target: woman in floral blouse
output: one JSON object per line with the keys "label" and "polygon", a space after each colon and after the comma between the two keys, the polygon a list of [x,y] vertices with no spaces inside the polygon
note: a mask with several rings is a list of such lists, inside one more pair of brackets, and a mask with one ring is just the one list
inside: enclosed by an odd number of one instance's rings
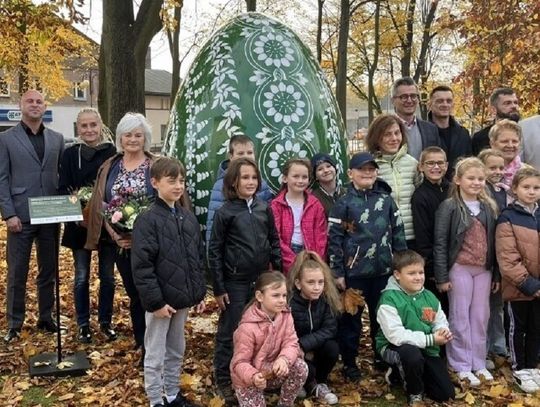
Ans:
{"label": "woman in floral blouse", "polygon": [[136,346],[143,348],[145,327],[145,314],[133,280],[131,268],[131,236],[127,234],[120,234],[112,228],[108,221],[104,221],[103,212],[105,207],[113,200],[128,199],[142,197],[153,198],[155,193],[150,181],[150,167],[154,157],[149,151],[151,142],[151,128],[145,117],[138,113],[127,113],[119,122],[116,131],[116,146],[119,153],[105,161],[98,171],[95,188],[89,204],[88,234],[85,249],[93,250],[98,246],[100,241],[105,240],[115,242],[117,246],[116,261],[117,268],[120,273],[125,289],[130,299],[130,311]]}

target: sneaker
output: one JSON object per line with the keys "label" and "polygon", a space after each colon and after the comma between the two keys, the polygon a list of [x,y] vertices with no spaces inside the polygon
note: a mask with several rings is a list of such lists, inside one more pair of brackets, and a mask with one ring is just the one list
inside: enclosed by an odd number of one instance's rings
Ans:
{"label": "sneaker", "polygon": [[399,385],[402,384],[403,380],[400,373],[398,368],[395,366],[390,366],[387,370],[385,374],[385,380],[389,386]]}
{"label": "sneaker", "polygon": [[56,323],[52,320],[39,320],[37,323],[37,328],[40,330],[50,333],[55,333],[58,331],[58,327]]}
{"label": "sneaker", "polygon": [[408,400],[408,405],[411,406],[419,405],[423,405],[423,395],[421,394],[412,394],[408,396],[409,402]]}
{"label": "sneaker", "polygon": [[165,406],[170,407],[197,407],[197,405],[191,402],[183,395],[179,392],[178,392],[175,398],[170,402],[166,402],[166,399],[164,399],[165,403]]}
{"label": "sneaker", "polygon": [[359,381],[361,377],[361,373],[359,369],[356,365],[351,365],[349,366],[344,366],[342,370],[342,375],[343,373],[344,378],[350,381],[355,382]]}
{"label": "sneaker", "polygon": [[313,393],[315,397],[319,399],[321,401],[325,402],[330,405],[333,405],[338,403],[338,398],[335,394],[331,392],[327,385],[323,383],[319,383],[315,388]]}
{"label": "sneaker", "polygon": [[470,386],[475,387],[479,386],[482,382],[470,371],[465,371],[463,372],[458,372],[457,375],[460,380],[468,380],[470,384]]}
{"label": "sneaker", "polygon": [[116,332],[110,323],[101,323],[100,326],[101,331],[104,333],[108,340],[109,341],[113,341],[117,339],[117,334]]}
{"label": "sneaker", "polygon": [[523,369],[529,372],[532,378],[540,388],[540,369],[532,368],[528,368],[530,369]]}
{"label": "sneaker", "polygon": [[494,379],[491,373],[486,369],[481,369],[474,372],[475,376],[479,377],[481,376],[487,381],[493,381]]}
{"label": "sneaker", "polygon": [[4,337],[4,341],[7,343],[9,343],[20,338],[20,329],[18,328],[9,328],[5,336]]}
{"label": "sneaker", "polygon": [[91,331],[89,326],[87,324],[86,326],[82,326],[79,328],[78,339],[79,342],[87,344],[91,343],[92,339]]}
{"label": "sneaker", "polygon": [[495,363],[490,359],[486,359],[486,369],[491,370],[495,370]]}
{"label": "sneaker", "polygon": [[523,370],[513,371],[513,375],[517,385],[519,386],[521,390],[527,393],[534,393],[540,390],[540,386],[536,382],[533,377],[529,369],[521,369]]}

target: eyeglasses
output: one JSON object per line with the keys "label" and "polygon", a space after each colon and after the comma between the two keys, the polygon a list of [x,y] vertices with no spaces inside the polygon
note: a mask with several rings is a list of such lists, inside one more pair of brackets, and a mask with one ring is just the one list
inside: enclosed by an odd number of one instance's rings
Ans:
{"label": "eyeglasses", "polygon": [[416,101],[419,99],[419,95],[415,93],[411,93],[413,94],[403,94],[394,96],[394,98],[398,98],[403,102],[408,101],[406,100],[411,99],[411,101]]}
{"label": "eyeglasses", "polygon": [[425,161],[424,164],[425,165],[429,168],[433,168],[436,166],[438,166],[440,168],[441,168],[446,165],[446,162],[444,161]]}

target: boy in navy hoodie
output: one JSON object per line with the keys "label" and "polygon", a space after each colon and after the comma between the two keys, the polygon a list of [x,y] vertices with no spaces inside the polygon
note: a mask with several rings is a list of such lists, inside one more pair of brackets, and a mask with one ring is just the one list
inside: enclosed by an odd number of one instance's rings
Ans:
{"label": "boy in navy hoodie", "polygon": [[[403,223],[396,205],[390,194],[391,190],[387,183],[377,177],[378,164],[370,153],[364,152],[355,155],[351,158],[348,172],[351,182],[346,195],[338,200],[330,212],[329,221],[329,250],[330,266],[336,279],[336,284],[341,291],[351,287],[361,290],[369,310],[370,325],[373,348],[375,335],[379,327],[375,315],[380,294],[392,272],[392,252],[407,249]],[[360,335],[362,331],[361,315],[364,308],[360,308],[355,315],[344,313],[339,321],[338,332],[340,351],[344,365],[343,374],[349,380],[359,380],[360,372],[356,363]],[[382,367],[382,361],[375,359],[376,367]]]}

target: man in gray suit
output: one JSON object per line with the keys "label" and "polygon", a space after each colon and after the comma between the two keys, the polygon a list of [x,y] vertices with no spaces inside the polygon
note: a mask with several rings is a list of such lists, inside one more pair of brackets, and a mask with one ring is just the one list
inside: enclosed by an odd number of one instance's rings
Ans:
{"label": "man in gray suit", "polygon": [[21,120],[19,124],[0,134],[0,212],[8,230],[7,239],[7,261],[8,265],[7,288],[7,307],[8,331],[4,339],[7,343],[18,338],[25,318],[25,294],[32,244],[36,242],[38,269],[37,279],[39,315],[37,327],[49,332],[56,332],[58,328],[52,318],[52,311],[54,303],[54,288],[55,270],[58,259],[59,224],[37,225],[30,225],[28,198],[53,195],[57,194],[58,180],[58,168],[64,148],[64,140],[61,134],[44,127],[42,118],[47,108],[42,94],[35,90],[29,90],[22,95],[20,103]]}
{"label": "man in gray suit", "polygon": [[423,149],[430,146],[441,146],[438,129],[434,124],[416,117],[416,111],[419,103],[420,97],[417,85],[413,79],[409,77],[404,77],[395,81],[392,87],[392,103],[394,107],[396,115],[400,118],[406,129],[407,133],[407,137],[408,153],[418,160]]}

